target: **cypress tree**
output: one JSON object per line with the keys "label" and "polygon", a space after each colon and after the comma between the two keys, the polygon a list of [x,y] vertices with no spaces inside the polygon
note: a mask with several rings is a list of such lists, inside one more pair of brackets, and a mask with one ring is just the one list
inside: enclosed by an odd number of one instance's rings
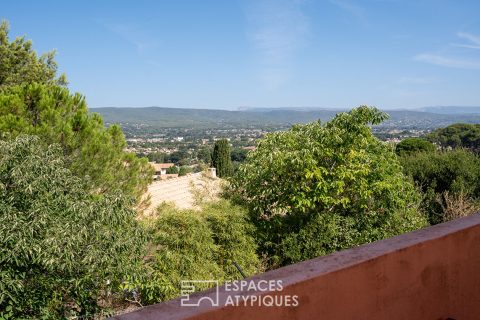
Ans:
{"label": "cypress tree", "polygon": [[231,161],[230,148],[228,141],[225,138],[220,140],[216,141],[213,152],[212,159],[212,166],[216,168],[217,176],[222,177],[226,177],[232,174],[233,169]]}

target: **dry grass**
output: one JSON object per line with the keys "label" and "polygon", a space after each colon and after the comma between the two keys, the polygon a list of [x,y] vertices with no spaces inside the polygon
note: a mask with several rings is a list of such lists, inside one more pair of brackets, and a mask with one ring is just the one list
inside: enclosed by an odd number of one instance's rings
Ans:
{"label": "dry grass", "polygon": [[462,193],[456,194],[450,194],[447,190],[441,194],[436,196],[436,200],[442,208],[442,215],[445,222],[470,215],[480,210],[480,204],[469,197]]}

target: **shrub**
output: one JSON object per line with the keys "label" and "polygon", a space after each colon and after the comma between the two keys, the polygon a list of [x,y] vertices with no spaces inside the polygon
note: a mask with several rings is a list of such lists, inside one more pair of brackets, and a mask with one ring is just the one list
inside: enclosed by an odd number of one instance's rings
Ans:
{"label": "shrub", "polygon": [[178,171],[179,176],[183,176],[187,175],[187,174],[192,172],[194,170],[191,167],[187,166],[181,166],[179,170]]}
{"label": "shrub", "polygon": [[454,150],[406,155],[399,158],[403,167],[404,172],[413,179],[413,180],[423,192],[424,198],[422,202],[422,206],[429,216],[430,223],[434,224],[439,223],[444,221],[444,211],[442,206],[442,202],[437,200],[444,192],[448,192],[450,197],[456,197],[462,195],[462,198],[470,198],[472,201],[480,196],[480,161],[476,155],[466,150],[460,149]]}
{"label": "shrub", "polygon": [[217,263],[222,269],[225,279],[233,280],[241,278],[239,272],[233,264],[234,261],[240,266],[245,274],[252,275],[259,272],[259,260],[256,252],[257,246],[253,237],[255,230],[253,226],[249,221],[247,217],[246,212],[237,206],[233,206],[226,200],[206,203],[202,209],[203,217],[206,221],[212,234],[215,243],[218,247],[215,259]]}
{"label": "shrub", "polygon": [[[244,272],[250,275],[259,272],[260,262],[255,252],[256,248],[255,242],[252,236],[252,227],[247,220],[245,212],[224,200],[204,206],[201,211],[187,210],[178,210],[168,205],[163,205],[158,208],[158,215],[146,222],[150,231],[150,253],[146,262],[146,273],[132,280],[129,285],[130,289],[139,287],[143,303],[153,303],[168,300],[180,296],[181,280],[217,280],[221,282],[228,279],[238,279],[242,277],[233,265],[233,260],[243,267]],[[206,289],[201,287],[197,289]]]}
{"label": "shrub", "polygon": [[38,137],[21,135],[12,141],[0,141],[0,309],[11,308],[14,316],[24,318],[62,318],[95,312],[99,307],[97,303],[98,299],[121,293],[119,287],[124,278],[136,272],[142,253],[143,232],[135,219],[135,212],[130,208],[131,203],[120,195],[93,196],[85,191],[82,181],[66,169],[60,145],[44,146]]}
{"label": "shrub", "polygon": [[436,195],[436,200],[442,208],[441,216],[443,219],[443,221],[448,221],[469,215],[479,211],[480,210],[480,206],[479,202],[467,197],[461,192],[457,194],[451,194],[447,191],[443,192],[444,193]]}
{"label": "shrub", "polygon": [[177,166],[172,166],[168,168],[167,167],[166,172],[168,174],[178,174],[179,172],[179,170]]}

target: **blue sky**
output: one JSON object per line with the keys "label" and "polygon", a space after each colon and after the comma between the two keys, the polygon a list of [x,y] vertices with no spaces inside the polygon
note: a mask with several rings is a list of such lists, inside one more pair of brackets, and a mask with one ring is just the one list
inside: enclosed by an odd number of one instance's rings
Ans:
{"label": "blue sky", "polygon": [[246,0],[106,1],[31,1],[3,1],[0,11],[0,18],[10,20],[11,36],[25,35],[33,40],[35,48],[41,53],[55,48],[60,69],[66,73],[72,90],[85,94],[90,107],[135,107],[148,106],[234,109],[240,107],[349,107],[365,104],[386,108],[413,107],[444,105],[480,106],[480,0],[449,0]]}

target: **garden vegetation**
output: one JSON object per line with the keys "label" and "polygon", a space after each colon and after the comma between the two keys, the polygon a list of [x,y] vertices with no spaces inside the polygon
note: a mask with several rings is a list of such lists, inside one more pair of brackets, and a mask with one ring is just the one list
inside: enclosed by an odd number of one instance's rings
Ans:
{"label": "garden vegetation", "polygon": [[[237,264],[247,276],[264,271],[399,234],[469,214],[478,209],[480,174],[478,127],[460,124],[438,130],[424,138],[407,139],[396,146],[381,141],[372,134],[371,126],[386,120],[387,115],[374,107],[363,106],[338,114],[331,121],[297,125],[286,131],[270,133],[258,141],[256,150],[231,153],[228,141],[218,140],[213,151],[205,149],[202,156],[217,168],[217,174],[228,181],[224,199],[211,202],[198,201],[196,210],[179,210],[167,205],[160,206],[155,214],[140,219],[135,209],[153,174],[147,160],[124,151],[126,144],[121,128],[115,124],[106,127],[99,115],[89,112],[83,95],[69,92],[65,75],[58,75],[53,51],[39,57],[25,38],[9,39],[7,22],[0,24],[0,319],[62,319],[82,316],[86,318],[115,311],[132,305],[141,306],[179,297],[181,280],[215,279],[220,281],[242,279]],[[187,167],[180,167],[180,176],[188,172]],[[232,157],[236,163],[233,171]]]}

